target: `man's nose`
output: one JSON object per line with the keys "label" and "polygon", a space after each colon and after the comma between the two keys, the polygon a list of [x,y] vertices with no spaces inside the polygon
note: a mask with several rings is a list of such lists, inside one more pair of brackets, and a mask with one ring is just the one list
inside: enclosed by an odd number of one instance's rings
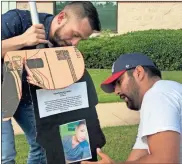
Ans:
{"label": "man's nose", "polygon": [[77,46],[81,39],[79,38],[75,38],[71,40],[71,43],[73,46]]}
{"label": "man's nose", "polygon": [[121,92],[119,87],[117,86],[115,86],[114,91],[116,95],[119,95],[120,93]]}

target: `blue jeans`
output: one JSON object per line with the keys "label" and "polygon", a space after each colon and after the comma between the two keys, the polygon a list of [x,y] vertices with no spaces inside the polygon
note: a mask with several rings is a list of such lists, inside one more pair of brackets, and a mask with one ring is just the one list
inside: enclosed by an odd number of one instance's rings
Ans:
{"label": "blue jeans", "polygon": [[[30,105],[26,106],[26,104],[22,104],[21,106],[20,104],[14,116],[15,119],[20,126],[24,132],[26,136],[26,138],[30,147],[27,163],[28,164],[46,164],[46,155],[45,151],[36,141],[36,135],[35,118],[32,105]],[[15,148],[14,132],[12,127],[11,120],[6,121],[2,122],[2,164],[15,164],[16,151]]]}

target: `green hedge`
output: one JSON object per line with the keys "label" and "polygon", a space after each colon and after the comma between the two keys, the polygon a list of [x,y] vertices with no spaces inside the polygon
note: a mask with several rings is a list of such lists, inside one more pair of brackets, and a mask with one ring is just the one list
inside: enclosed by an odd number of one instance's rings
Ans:
{"label": "green hedge", "polygon": [[84,56],[87,69],[88,68],[99,68],[110,69],[114,60],[122,54],[126,53],[137,52],[141,52],[151,57],[154,62],[156,62],[157,66],[162,70],[182,70],[182,30],[150,30],[146,31],[141,31],[129,33],[122,35],[111,37],[101,37],[93,38],[80,42],[78,48]]}

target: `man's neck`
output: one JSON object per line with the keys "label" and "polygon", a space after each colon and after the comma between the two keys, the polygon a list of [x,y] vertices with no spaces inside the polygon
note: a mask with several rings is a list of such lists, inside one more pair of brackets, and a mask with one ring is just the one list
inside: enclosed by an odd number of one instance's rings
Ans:
{"label": "man's neck", "polygon": [[158,77],[154,77],[154,78],[148,80],[148,89],[152,88],[154,84],[160,80],[162,80]]}
{"label": "man's neck", "polygon": [[143,97],[147,91],[152,88],[154,84],[160,80],[162,80],[158,77],[153,77],[155,78],[146,79],[146,81],[143,85],[142,90],[143,95],[142,93]]}

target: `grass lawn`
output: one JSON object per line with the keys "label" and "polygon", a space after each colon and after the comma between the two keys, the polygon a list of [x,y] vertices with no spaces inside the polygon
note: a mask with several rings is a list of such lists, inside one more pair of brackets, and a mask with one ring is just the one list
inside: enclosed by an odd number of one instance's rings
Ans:
{"label": "grass lawn", "polygon": [[[100,87],[101,82],[111,75],[111,70],[95,69],[90,69],[88,70],[94,82],[97,92],[99,100],[100,103],[113,102],[118,102],[122,101],[118,97],[113,94],[107,94],[102,91]],[[166,72],[162,72],[163,79],[170,80],[178,81],[178,82],[182,83],[182,71],[164,71]]]}
{"label": "grass lawn", "polygon": [[[135,141],[138,126],[136,125],[132,126],[128,126],[112,127],[103,128],[103,131],[106,137],[106,140],[107,142],[103,150],[106,153],[112,158],[118,161],[122,161],[126,160],[128,156]],[[24,135],[17,135],[15,138],[16,143],[17,155],[16,162],[19,164],[26,164],[27,157],[28,153],[28,149],[29,149]]]}

